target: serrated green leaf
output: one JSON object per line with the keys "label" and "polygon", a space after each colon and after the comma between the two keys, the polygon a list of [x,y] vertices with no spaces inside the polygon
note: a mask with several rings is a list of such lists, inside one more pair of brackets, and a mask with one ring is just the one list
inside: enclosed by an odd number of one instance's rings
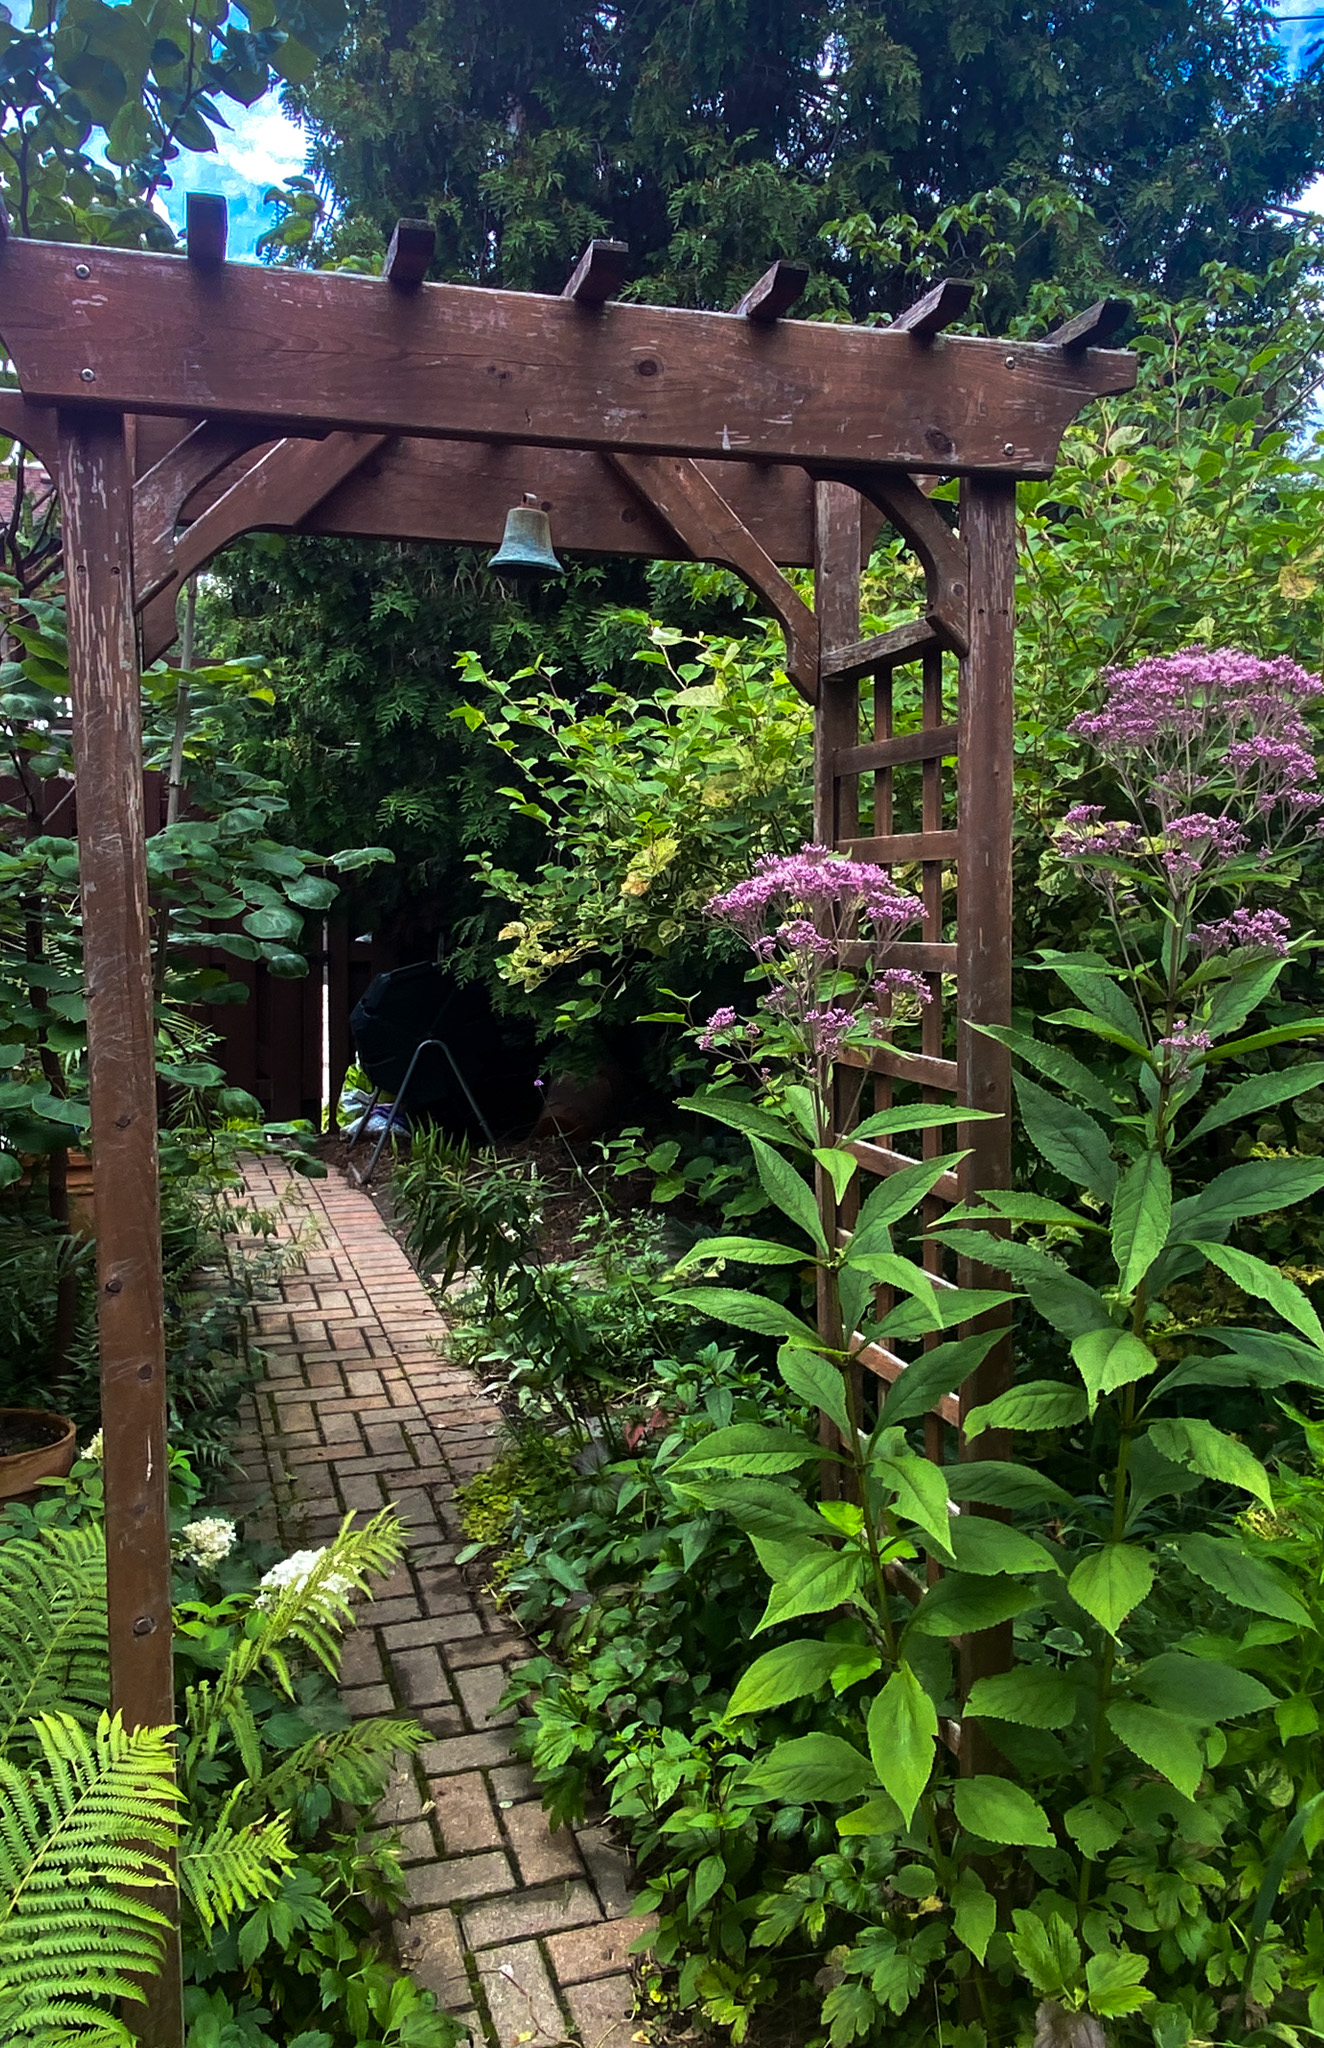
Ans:
{"label": "serrated green leaf", "polygon": [[1032,1467],[995,1459],[976,1459],[968,1462],[955,1463],[945,1468],[950,1497],[957,1502],[996,1506],[1016,1511],[1045,1506],[1074,1506],[1073,1498],[1045,1474]]}
{"label": "serrated green leaf", "polygon": [[1188,1722],[1158,1708],[1131,1701],[1115,1701],[1106,1713],[1109,1726],[1129,1750],[1165,1778],[1187,1798],[1194,1798],[1205,1768],[1202,1749]]}
{"label": "serrated green leaf", "polygon": [[901,1811],[907,1828],[932,1772],[938,1725],[936,1709],[911,1668],[902,1662],[872,1703],[867,1720],[868,1739],[873,1766],[879,1782]]}
{"label": "serrated green leaf", "polygon": [[1167,1242],[1171,1220],[1172,1192],[1170,1171],[1157,1151],[1145,1151],[1127,1167],[1118,1180],[1112,1206],[1112,1247],[1122,1290],[1128,1294],[1133,1292]]}
{"label": "serrated green leaf", "polygon": [[906,1453],[890,1456],[875,1452],[870,1457],[870,1477],[894,1490],[894,1511],[903,1519],[921,1529],[946,1561],[951,1559],[949,1498],[943,1469],[925,1457]]}
{"label": "serrated green leaf", "polygon": [[1056,1382],[1040,1381],[1013,1387],[990,1402],[970,1411],[965,1422],[965,1436],[969,1442],[990,1428],[1031,1431],[1070,1426],[1084,1419],[1087,1413],[1086,1396],[1082,1389]]}
{"label": "serrated green leaf", "polygon": [[688,1448],[668,1469],[671,1475],[704,1469],[753,1474],[787,1472],[821,1455],[820,1447],[797,1433],[746,1422],[717,1430]]}
{"label": "serrated green leaf", "polygon": [[1185,1568],[1236,1606],[1305,1628],[1312,1626],[1308,1610],[1293,1591],[1285,1577],[1269,1561],[1249,1555],[1241,1541],[1194,1532],[1173,1537],[1172,1546]]}
{"label": "serrated green leaf", "polygon": [[995,1039],[1079,1100],[1089,1105],[1110,1120],[1116,1115],[1116,1102],[1108,1087],[1067,1049],[1035,1040],[1031,1035],[1009,1027],[978,1025],[974,1029]]}
{"label": "serrated green leaf", "polygon": [[1056,1845],[1045,1811],[1026,1791],[1009,1780],[988,1776],[974,1776],[957,1780],[952,1797],[958,1823],[969,1833],[990,1844],[1050,1848]]}
{"label": "serrated green leaf", "polygon": [[765,1239],[730,1236],[716,1236],[699,1241],[678,1261],[674,1270],[679,1273],[696,1264],[715,1259],[766,1266],[803,1265],[809,1255],[804,1250],[785,1246]]}
{"label": "serrated green leaf", "polygon": [[1107,1138],[1098,1124],[1083,1110],[1050,1094],[1019,1074],[1013,1079],[1020,1113],[1031,1143],[1049,1165],[1079,1186],[1085,1187],[1102,1202],[1110,1202],[1116,1183],[1116,1172]]}
{"label": "serrated green leaf", "polygon": [[1279,1072],[1254,1076],[1228,1089],[1190,1131],[1177,1148],[1182,1150],[1218,1129],[1324,1085],[1324,1062],[1308,1062]]}
{"label": "serrated green leaf", "polygon": [[1188,1240],[1192,1246],[1229,1277],[1243,1292],[1266,1302],[1315,1346],[1324,1350],[1324,1327],[1304,1292],[1294,1281],[1264,1260],[1233,1247],[1197,1240]]}
{"label": "serrated green leaf", "polygon": [[1208,1238],[1244,1218],[1280,1208],[1288,1209],[1308,1200],[1324,1186],[1324,1162],[1302,1159],[1249,1160],[1220,1174],[1198,1194],[1173,1205],[1171,1239],[1173,1244]]}
{"label": "serrated green leaf", "polygon": [[949,1539],[957,1570],[979,1576],[990,1576],[1003,1572],[1014,1574],[1060,1570],[1056,1561],[1039,1540],[992,1518],[969,1513],[949,1518]]}
{"label": "serrated green leaf", "polygon": [[1071,1356],[1081,1374],[1087,1393],[1090,1416],[1094,1414],[1101,1395],[1149,1376],[1159,1368],[1157,1358],[1143,1342],[1128,1331],[1111,1327],[1090,1331],[1071,1343]]}
{"label": "serrated green leaf", "polygon": [[1044,1729],[1057,1729],[1070,1725],[1076,1712],[1077,1690],[1069,1674],[1046,1665],[1019,1665],[1007,1672],[977,1680],[966,1699],[965,1712],[1005,1721],[1016,1725]]}
{"label": "serrated green leaf", "polygon": [[1272,1507],[1272,1494],[1265,1469],[1244,1444],[1197,1418],[1160,1418],[1151,1424],[1149,1435],[1160,1455],[1207,1478],[1239,1488],[1257,1497],[1267,1507]]}
{"label": "serrated green leaf", "polygon": [[1103,1949],[1089,1956],[1086,1962],[1087,2005],[1092,2013],[1105,2018],[1124,2017],[1154,2001],[1155,1994],[1142,1983],[1149,1966],[1147,1957],[1128,1950]]}
{"label": "serrated green leaf", "polygon": [[827,1243],[813,1192],[794,1167],[761,1138],[751,1135],[749,1139],[759,1180],[769,1200],[803,1231],[823,1256],[827,1254]]}
{"label": "serrated green leaf", "polygon": [[841,1645],[807,1639],[787,1643],[765,1653],[739,1679],[727,1707],[727,1716],[756,1713],[817,1693],[828,1681],[841,1654]]}
{"label": "serrated green leaf", "polygon": [[791,1127],[763,1110],[718,1092],[679,1099],[677,1108],[706,1116],[723,1123],[749,1137],[758,1137],[771,1144],[790,1144],[803,1151],[809,1149]]}
{"label": "serrated green leaf", "polygon": [[1068,1590],[1077,1603],[1111,1635],[1116,1636],[1123,1621],[1149,1595],[1155,1575],[1154,1559],[1148,1551],[1138,1546],[1121,1543],[1108,1543],[1084,1559],[1073,1571],[1068,1581]]}
{"label": "serrated green leaf", "polygon": [[786,1385],[798,1399],[828,1415],[844,1437],[850,1438],[851,1429],[842,1374],[838,1368],[820,1355],[793,1344],[783,1344],[777,1356],[778,1372]]}
{"label": "serrated green leaf", "polygon": [[1257,1679],[1222,1660],[1217,1661],[1169,1650],[1147,1661],[1134,1675],[1130,1684],[1153,1705],[1204,1726],[1219,1725],[1224,1721],[1273,1708],[1276,1697]]}
{"label": "serrated green leaf", "polygon": [[844,1142],[869,1141],[878,1137],[979,1120],[996,1120],[999,1113],[966,1109],[958,1105],[912,1105],[896,1105],[871,1115],[849,1133]]}
{"label": "serrated green leaf", "polygon": [[862,1205],[851,1242],[852,1251],[859,1257],[873,1250],[890,1251],[890,1226],[914,1209],[944,1174],[953,1171],[966,1154],[958,1151],[900,1169],[877,1182]]}
{"label": "serrated green leaf", "polygon": [[841,1737],[819,1733],[779,1743],[749,1766],[744,1782],[767,1797],[798,1804],[821,1802],[841,1803],[860,1797],[877,1783],[871,1762]]}
{"label": "serrated green leaf", "polygon": [[862,1577],[862,1560],[854,1547],[841,1551],[828,1550],[825,1545],[819,1554],[802,1557],[784,1577],[780,1577],[773,1585],[764,1611],[753,1632],[756,1636],[766,1628],[809,1614],[826,1612],[848,1602],[859,1589]]}
{"label": "serrated green leaf", "polygon": [[881,1426],[892,1426],[926,1413],[940,1400],[962,1384],[974,1372],[1003,1333],[995,1329],[968,1338],[939,1345],[915,1358],[887,1393],[880,1418]]}
{"label": "serrated green leaf", "polygon": [[788,1309],[777,1303],[746,1291],[710,1286],[697,1289],[676,1290],[668,1295],[668,1300],[694,1308],[716,1320],[763,1335],[794,1339],[807,1348],[813,1348],[818,1342],[817,1332]]}
{"label": "serrated green leaf", "polygon": [[813,1148],[813,1158],[827,1175],[831,1183],[836,1201],[841,1202],[858,1169],[858,1162],[852,1154],[840,1146],[822,1147]]}
{"label": "serrated green leaf", "polygon": [[969,1576],[950,1571],[926,1592],[909,1619],[907,1628],[920,1634],[949,1637],[973,1633],[996,1626],[1035,1605],[1039,1597],[1034,1590],[1008,1580]]}
{"label": "serrated green leaf", "polygon": [[961,1873],[952,1894],[953,1930],[957,1938],[982,1964],[985,1960],[988,1944],[996,1927],[997,1909],[993,1895],[987,1891],[976,1873],[967,1866]]}
{"label": "serrated green leaf", "polygon": [[838,1818],[836,1825],[838,1833],[843,1836],[885,1835],[900,1832],[905,1825],[896,1803],[884,1794],[879,1794],[851,1812]]}
{"label": "serrated green leaf", "polygon": [[1071,1807],[1063,1816],[1063,1824],[1086,1858],[1096,1860],[1117,1844],[1126,1828],[1126,1817],[1119,1808],[1099,1797],[1090,1797]]}

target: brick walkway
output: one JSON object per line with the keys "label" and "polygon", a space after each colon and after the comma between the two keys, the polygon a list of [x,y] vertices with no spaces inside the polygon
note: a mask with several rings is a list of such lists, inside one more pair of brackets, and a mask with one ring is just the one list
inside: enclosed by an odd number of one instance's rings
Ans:
{"label": "brick walkway", "polygon": [[350,1711],[367,1714],[404,1710],[424,1724],[432,1740],[394,1781],[380,1814],[403,1838],[411,1911],[397,1931],[400,1960],[491,2048],[534,2048],[576,2037],[588,2048],[623,2048],[632,2031],[628,1952],[642,1922],[629,1918],[628,1864],[600,1824],[551,1833],[529,1772],[509,1754],[508,1715],[496,1711],[509,1669],[527,1651],[522,1637],[488,1600],[471,1594],[454,1562],[461,1540],[453,1498],[456,1487],[491,1461],[499,1417],[468,1372],[439,1355],[446,1328],[421,1282],[370,1200],[337,1175],[311,1183],[263,1162],[247,1173],[249,1194],[262,1208],[283,1204],[282,1234],[300,1239],[302,1264],[281,1283],[282,1300],[257,1311],[268,1375],[250,1398],[236,1452],[248,1478],[230,1494],[249,1531],[297,1548],[321,1543],[335,1532],[344,1513],[394,1503],[409,1531],[409,1558],[369,1607],[346,1644],[341,1687]]}

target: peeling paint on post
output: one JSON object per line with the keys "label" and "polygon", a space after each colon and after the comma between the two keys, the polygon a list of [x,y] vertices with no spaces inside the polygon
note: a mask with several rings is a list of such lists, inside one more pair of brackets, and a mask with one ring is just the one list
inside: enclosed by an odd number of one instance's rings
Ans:
{"label": "peeling paint on post", "polygon": [[[131,526],[132,483],[122,417],[115,412],[61,414],[59,488],[68,599],[69,654],[77,786],[92,1145],[98,1192],[97,1272],[112,1704],[129,1728],[174,1722],[165,1376],[151,957],[143,804],[140,683],[133,613]],[[148,2006],[130,2005],[124,2016],[151,2048],[179,2048],[183,2034],[176,1897],[160,1900],[175,1921],[162,1975],[147,1985]]]}

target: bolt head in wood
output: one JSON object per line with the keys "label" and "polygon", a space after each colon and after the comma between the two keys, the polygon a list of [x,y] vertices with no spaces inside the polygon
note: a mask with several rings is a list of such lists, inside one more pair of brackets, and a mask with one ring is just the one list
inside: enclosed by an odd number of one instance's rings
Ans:
{"label": "bolt head in wood", "polygon": [[87,280],[90,276],[90,267],[85,263],[80,263],[75,266],[75,276],[81,280]]}
{"label": "bolt head in wood", "polygon": [[95,380],[95,371],[89,367],[86,367],[81,370],[80,375],[82,381],[89,383]]}

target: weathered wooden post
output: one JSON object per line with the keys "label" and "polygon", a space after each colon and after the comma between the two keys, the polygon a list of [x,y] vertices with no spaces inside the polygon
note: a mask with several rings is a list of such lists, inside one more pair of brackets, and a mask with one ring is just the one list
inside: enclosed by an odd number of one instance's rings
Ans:
{"label": "weathered wooden post", "polygon": [[[140,680],[134,621],[131,535],[132,483],[122,414],[107,409],[60,413],[59,489],[67,588],[70,681],[73,711],[92,1142],[97,1192],[97,1276],[112,1704],[129,1728],[170,1725],[174,1720],[165,1374],[152,976],[143,803]],[[148,2048],[181,2048],[183,2031],[177,1899],[173,1892],[161,1901],[173,1923],[162,1974],[145,1987],[149,2003],[126,2013]]]}

